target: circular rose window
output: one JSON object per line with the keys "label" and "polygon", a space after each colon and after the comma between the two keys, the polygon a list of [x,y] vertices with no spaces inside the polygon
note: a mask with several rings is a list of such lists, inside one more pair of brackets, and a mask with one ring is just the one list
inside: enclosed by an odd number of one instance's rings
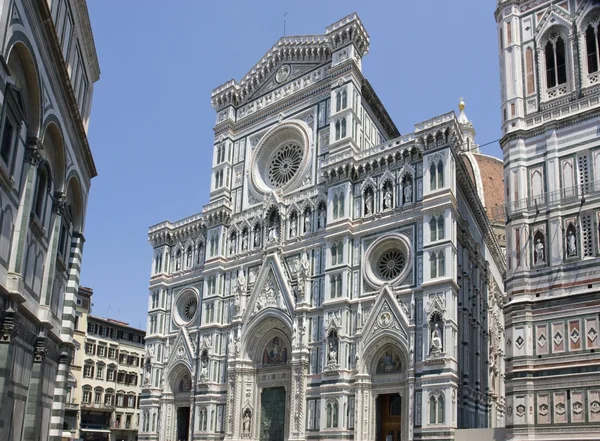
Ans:
{"label": "circular rose window", "polygon": [[252,189],[259,195],[265,196],[276,190],[284,192],[295,189],[300,186],[308,170],[310,159],[310,129],[303,121],[292,120],[282,122],[267,132],[261,139],[255,149],[251,162],[251,177]]}
{"label": "circular rose window", "polygon": [[276,188],[280,188],[289,182],[296,174],[301,166],[304,153],[303,148],[295,143],[292,142],[281,145],[272,155],[271,160],[269,165],[268,178],[270,185]]}
{"label": "circular rose window", "polygon": [[175,318],[179,325],[186,324],[192,321],[196,315],[198,308],[198,298],[195,292],[190,290],[188,290],[179,294],[176,301],[176,309],[175,307],[176,316]]}
{"label": "circular rose window", "polygon": [[409,240],[403,235],[395,233],[376,239],[367,249],[365,255],[365,263],[363,267],[363,271],[364,275],[371,285],[379,288],[385,284],[397,284],[403,280],[408,273],[410,265],[410,249]]}
{"label": "circular rose window", "polygon": [[399,276],[404,268],[406,261],[404,253],[399,249],[390,249],[381,254],[377,263],[377,270],[380,278],[387,281],[392,280]]}

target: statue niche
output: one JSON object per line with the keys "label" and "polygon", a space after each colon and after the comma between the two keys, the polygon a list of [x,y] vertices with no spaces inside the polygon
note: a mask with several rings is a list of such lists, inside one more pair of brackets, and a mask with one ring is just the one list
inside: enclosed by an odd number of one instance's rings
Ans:
{"label": "statue niche", "polygon": [[287,349],[286,345],[282,343],[280,337],[274,337],[266,347],[263,354],[263,361],[262,363],[263,367],[268,367],[272,366],[285,365],[287,362]]}

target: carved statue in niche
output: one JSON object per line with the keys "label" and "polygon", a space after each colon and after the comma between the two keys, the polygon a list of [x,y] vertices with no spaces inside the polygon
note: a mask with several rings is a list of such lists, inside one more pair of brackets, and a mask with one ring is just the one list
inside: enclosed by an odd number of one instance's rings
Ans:
{"label": "carved statue in niche", "polygon": [[333,339],[329,341],[329,345],[328,358],[329,363],[332,363],[337,364],[338,358],[338,346],[337,339]]}
{"label": "carved statue in niche", "polygon": [[186,258],[186,267],[189,268],[192,266],[192,262],[193,258],[192,257],[192,249],[190,246],[187,251]]}
{"label": "carved statue in niche", "polygon": [[290,237],[292,237],[293,238],[297,236],[297,218],[295,214],[291,217],[290,222]]}
{"label": "carved statue in niche", "polygon": [[244,274],[244,269],[242,266],[238,271],[236,288],[239,293],[241,294],[245,292],[246,290],[246,278]]}
{"label": "carved statue in niche", "polygon": [[404,191],[403,189],[404,196],[404,203],[407,204],[412,202],[412,196],[413,192],[412,183],[412,179],[411,177],[407,175],[404,179]]}
{"label": "carved statue in niche", "polygon": [[272,224],[269,228],[268,236],[269,242],[273,242],[277,240],[277,234],[276,227],[273,225]]}
{"label": "carved statue in niche", "polygon": [[200,379],[206,381],[208,378],[208,366],[209,362],[208,351],[204,349],[201,356],[201,370]]}
{"label": "carved statue in niche", "polygon": [[251,413],[250,409],[246,409],[243,416],[243,432],[245,435],[249,435],[251,430]]}
{"label": "carved statue in niche", "polygon": [[279,229],[280,219],[279,215],[276,210],[273,210],[269,218],[268,233],[268,242],[276,242],[279,238]]}
{"label": "carved statue in niche", "polygon": [[150,347],[146,356],[145,365],[144,385],[150,385],[151,383],[151,377],[152,363],[151,361],[153,357],[153,349],[151,348]]}
{"label": "carved statue in niche", "polygon": [[320,230],[325,228],[326,222],[326,215],[324,206],[319,208],[318,219],[318,229]]}
{"label": "carved statue in niche", "polygon": [[387,350],[379,359],[376,368],[376,374],[384,374],[397,372],[401,372],[401,365],[400,358],[398,354],[391,350]]}
{"label": "carved statue in niche", "polygon": [[304,234],[306,234],[310,232],[311,230],[311,213],[309,209],[307,209],[304,214]]}
{"label": "carved statue in niche", "polygon": [[373,212],[373,196],[371,191],[367,190],[365,194],[365,215],[371,215]]}
{"label": "carved statue in niche", "polygon": [[272,366],[281,365],[287,363],[287,347],[283,344],[281,344],[279,337],[274,337],[271,341],[266,347],[263,354],[263,366]]}
{"label": "carved statue in niche", "polygon": [[261,234],[261,230],[260,226],[257,225],[254,230],[254,247],[259,247],[261,242],[261,237],[260,239]]}
{"label": "carved statue in niche", "polygon": [[175,270],[178,271],[181,269],[181,261],[182,257],[181,254],[181,250],[178,250],[176,254],[175,266]]}
{"label": "carved statue in niche", "polygon": [[306,252],[304,252],[301,259],[299,264],[298,277],[298,290],[300,295],[304,298],[303,296],[306,288],[305,287],[306,282],[310,274],[310,266]]}
{"label": "carved statue in niche", "polygon": [[390,187],[386,187],[384,194],[384,209],[388,210],[392,208],[392,194],[389,188]]}
{"label": "carved statue in niche", "polygon": [[435,322],[434,327],[434,328],[431,334],[431,352],[438,352],[442,351],[442,341],[439,329],[439,324]]}
{"label": "carved statue in niche", "polygon": [[575,227],[573,223],[569,223],[567,227],[566,239],[567,245],[567,253],[568,257],[576,257],[578,252],[577,247],[577,240],[576,231]]}
{"label": "carved statue in niche", "polygon": [[544,244],[545,242],[543,232],[539,231],[534,234],[534,264],[540,264],[545,262],[545,249]]}
{"label": "carved statue in niche", "polygon": [[247,229],[245,229],[242,234],[242,240],[241,247],[242,251],[247,251],[248,249],[248,233]]}
{"label": "carved statue in niche", "polygon": [[236,236],[237,235],[233,234],[230,236],[229,253],[231,255],[233,255],[235,253],[236,245]]}

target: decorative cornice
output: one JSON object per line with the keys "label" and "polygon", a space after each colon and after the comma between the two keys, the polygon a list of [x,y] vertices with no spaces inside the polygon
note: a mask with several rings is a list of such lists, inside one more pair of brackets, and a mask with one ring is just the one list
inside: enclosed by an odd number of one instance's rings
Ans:
{"label": "decorative cornice", "polygon": [[59,81],[70,117],[77,136],[83,157],[90,179],[97,176],[97,170],[95,165],[82,119],[64,58],[51,15],[48,2],[45,0],[36,0],[41,17],[40,22],[44,24],[44,34],[49,47],[53,66],[56,68]]}
{"label": "decorative cornice", "polygon": [[217,110],[230,106],[237,107],[246,101],[284,62],[323,63],[330,61],[332,53],[339,48],[347,45],[353,44],[361,57],[367,53],[369,48],[369,37],[357,14],[353,13],[326,28],[326,33],[321,35],[289,36],[281,38],[243,78],[239,83],[232,79],[213,90],[211,100],[213,107]]}

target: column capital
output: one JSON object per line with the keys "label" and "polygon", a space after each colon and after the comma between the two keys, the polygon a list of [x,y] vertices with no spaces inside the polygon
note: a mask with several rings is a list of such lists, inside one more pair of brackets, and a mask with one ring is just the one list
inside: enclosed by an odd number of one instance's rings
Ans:
{"label": "column capital", "polygon": [[[32,141],[32,138],[28,138],[27,156],[27,160],[31,163],[32,166],[36,167],[40,164],[43,159],[41,154],[42,148],[41,144],[37,141]],[[35,138],[38,139],[40,138]]]}
{"label": "column capital", "polygon": [[54,196],[53,197],[53,211],[58,215],[63,215],[66,208],[67,204],[66,194],[61,192],[55,192]]}
{"label": "column capital", "polygon": [[6,343],[10,344],[14,338],[18,335],[19,331],[18,322],[18,315],[13,308],[9,308],[6,312],[2,326],[0,330],[0,343]]}

